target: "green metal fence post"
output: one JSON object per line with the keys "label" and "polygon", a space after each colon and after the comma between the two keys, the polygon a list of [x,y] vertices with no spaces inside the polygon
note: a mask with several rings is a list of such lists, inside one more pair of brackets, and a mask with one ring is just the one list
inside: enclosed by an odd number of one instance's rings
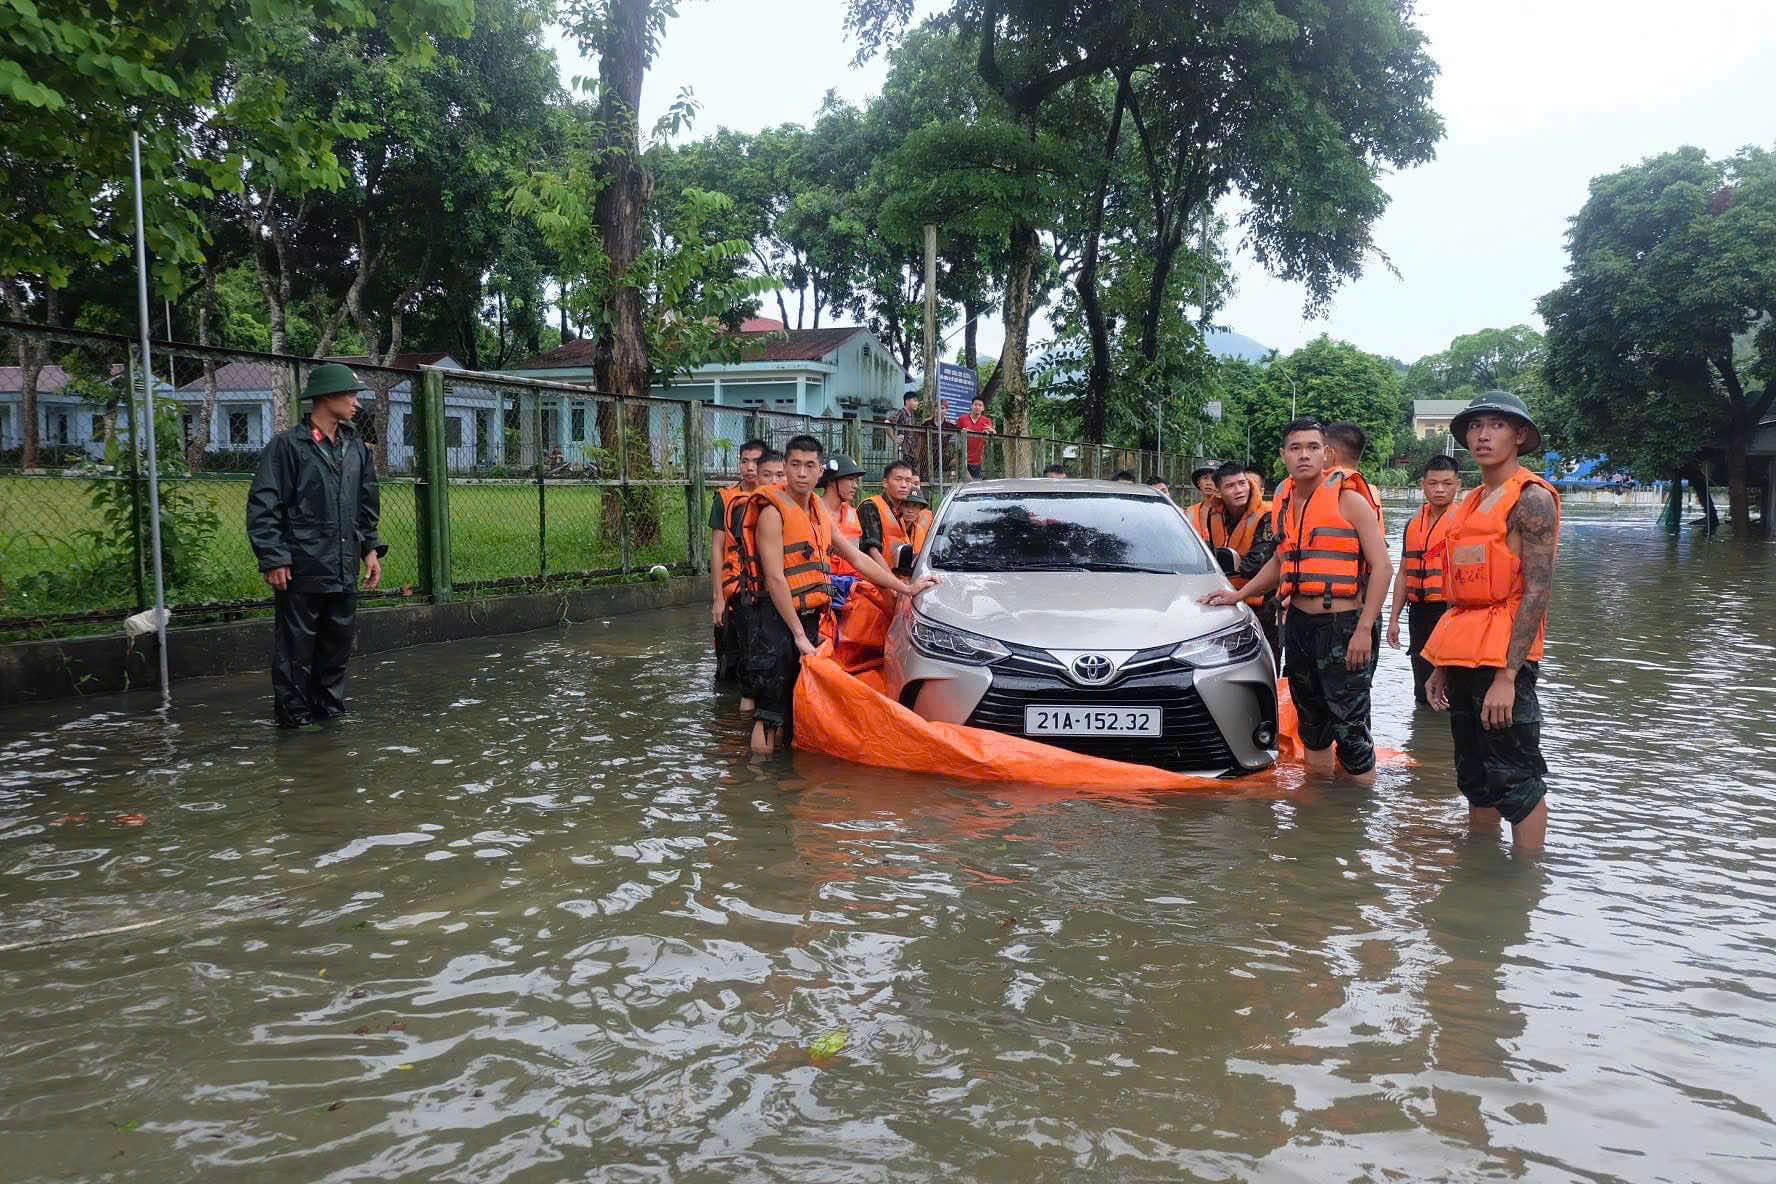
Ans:
{"label": "green metal fence post", "polygon": [[626,574],[631,567],[630,504],[628,486],[630,461],[628,449],[628,418],[630,409],[626,398],[617,396],[617,423],[618,465],[619,484],[616,488],[619,512],[620,570]]}
{"label": "green metal fence post", "polygon": [[534,424],[533,428],[538,514],[539,579],[547,576],[547,533],[544,434],[544,411],[542,398],[538,396],[535,400]]}
{"label": "green metal fence post", "polygon": [[685,450],[688,546],[687,554],[692,572],[701,573],[709,570],[710,558],[708,554],[709,532],[705,528],[702,512],[707,500],[704,465],[703,402],[693,399],[685,406]]}
{"label": "green metal fence post", "polygon": [[436,602],[447,602],[451,596],[448,494],[448,454],[445,436],[444,397],[444,374],[439,370],[422,371],[413,408],[418,417],[417,432],[415,497],[417,557],[420,591]]}

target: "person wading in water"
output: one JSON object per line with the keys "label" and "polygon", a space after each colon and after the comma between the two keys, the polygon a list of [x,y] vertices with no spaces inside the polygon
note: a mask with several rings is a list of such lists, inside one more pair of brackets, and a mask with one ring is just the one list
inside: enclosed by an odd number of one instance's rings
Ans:
{"label": "person wading in water", "polygon": [[1442,570],[1447,609],[1424,647],[1423,656],[1436,667],[1425,687],[1432,707],[1450,712],[1457,786],[1469,802],[1470,828],[1495,831],[1501,818],[1510,823],[1513,846],[1531,851],[1544,845],[1547,821],[1545,763],[1540,748],[1541,712],[1536,688],[1557,553],[1561,501],[1551,485],[1519,464],[1519,453],[1541,451],[1541,435],[1520,398],[1502,390],[1478,395],[1452,422],[1452,434],[1467,446],[1482,469],[1483,483],[1449,513],[1447,534],[1428,561]]}
{"label": "person wading in water", "polygon": [[344,713],[343,685],[354,631],[359,563],[365,567],[365,588],[378,588],[386,545],[379,537],[379,486],[370,453],[352,426],[364,387],[346,365],[331,363],[315,367],[300,398],[313,404],[306,420],[274,436],[264,449],[247,501],[247,534],[264,578],[274,591],[274,658],[271,672],[276,723],[285,728],[303,727]]}
{"label": "person wading in water", "polygon": [[1403,537],[1402,560],[1394,587],[1387,634],[1388,644],[1397,650],[1401,645],[1400,621],[1403,610],[1407,616],[1408,654],[1413,667],[1415,701],[1420,707],[1429,705],[1424,688],[1433,668],[1422,656],[1422,649],[1446,607],[1441,569],[1427,560],[1447,534],[1450,519],[1447,512],[1460,492],[1461,484],[1457,463],[1451,458],[1439,455],[1430,459],[1420,481],[1425,503],[1408,523]]}
{"label": "person wading in water", "polygon": [[[1242,588],[1269,560],[1275,549],[1276,542],[1272,520],[1272,507],[1262,499],[1262,482],[1254,482],[1242,463],[1229,461],[1215,472],[1222,510],[1211,518],[1211,547],[1226,546],[1238,556],[1238,564],[1229,579],[1236,589]],[[1248,598],[1246,602],[1256,615],[1275,662],[1280,670],[1281,654],[1278,607],[1274,593]]]}
{"label": "person wading in water", "polygon": [[1375,668],[1375,637],[1392,570],[1379,520],[1365,492],[1324,476],[1324,428],[1316,419],[1297,419],[1284,429],[1282,456],[1293,482],[1276,514],[1277,552],[1242,589],[1217,591],[1200,599],[1203,604],[1229,605],[1279,589],[1289,605],[1283,628],[1285,664],[1308,770],[1330,775],[1340,766],[1350,778],[1364,785],[1374,783],[1376,756],[1369,725],[1371,685]]}
{"label": "person wading in water", "polygon": [[752,751],[765,755],[775,751],[780,741],[793,739],[792,700],[803,657],[814,655],[832,599],[831,560],[834,554],[848,562],[869,582],[909,598],[940,581],[930,576],[909,585],[835,531],[832,522],[814,491],[823,469],[824,447],[817,438],[804,435],[792,438],[785,447],[786,480],[784,487],[764,486],[754,494],[744,525],[745,574],[742,594],[761,608],[747,615],[751,635],[746,640],[746,686],[757,696]]}
{"label": "person wading in water", "polygon": [[713,497],[708,524],[711,534],[712,605],[712,620],[716,661],[715,684],[719,688],[735,680],[738,651],[729,604],[738,592],[741,566],[734,509],[748,501],[759,484],[759,462],[768,449],[767,443],[759,438],[742,443],[738,455],[738,483],[717,490]]}

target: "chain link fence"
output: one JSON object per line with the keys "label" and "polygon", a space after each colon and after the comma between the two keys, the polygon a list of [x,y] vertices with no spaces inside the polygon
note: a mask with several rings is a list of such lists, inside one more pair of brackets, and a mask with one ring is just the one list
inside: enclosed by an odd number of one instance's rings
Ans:
{"label": "chain link fence", "polygon": [[[1181,456],[1030,437],[967,437],[955,428],[812,416],[666,398],[619,399],[576,385],[432,367],[394,370],[343,357],[367,387],[357,424],[380,472],[382,537],[389,543],[382,588],[367,601],[489,595],[634,576],[659,566],[676,573],[707,570],[709,504],[716,488],[737,478],[739,447],[757,437],[779,450],[794,436],[808,434],[866,468],[865,492],[874,492],[888,463],[909,458],[935,498],[968,479],[973,456],[982,477],[1033,476],[1058,463],[1072,476],[1106,478],[1125,468],[1142,480],[1161,475],[1180,493],[1195,462]],[[301,420],[297,394],[317,360],[162,342],[151,343],[153,376],[145,375],[129,338],[0,321],[0,475],[0,641],[110,630],[152,601],[144,394],[153,382],[168,597],[180,625],[268,610],[271,598],[245,536],[246,499],[260,452],[273,434]],[[27,400],[37,437],[34,464],[23,455]]]}

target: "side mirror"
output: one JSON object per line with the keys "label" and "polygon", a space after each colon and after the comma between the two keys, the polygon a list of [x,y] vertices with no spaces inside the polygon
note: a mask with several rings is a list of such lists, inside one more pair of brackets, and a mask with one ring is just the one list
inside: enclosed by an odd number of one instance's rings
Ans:
{"label": "side mirror", "polygon": [[1225,546],[1215,547],[1214,555],[1221,571],[1225,574],[1232,575],[1237,571],[1239,564],[1239,555],[1230,548]]}
{"label": "side mirror", "polygon": [[893,568],[894,575],[904,579],[910,576],[916,562],[916,552],[910,544],[902,544],[897,548]]}

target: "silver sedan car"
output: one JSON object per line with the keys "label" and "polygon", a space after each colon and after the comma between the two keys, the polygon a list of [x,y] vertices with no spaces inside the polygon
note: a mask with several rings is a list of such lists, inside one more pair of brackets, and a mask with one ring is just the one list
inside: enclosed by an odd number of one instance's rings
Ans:
{"label": "silver sedan car", "polygon": [[1023,479],[974,482],[959,488],[942,506],[914,575],[936,574],[944,581],[912,602],[902,601],[888,636],[884,672],[888,693],[926,718],[1019,735],[1072,750],[1179,771],[1234,776],[1274,761],[1277,725],[1276,669],[1262,634],[1248,607],[1203,607],[1197,597],[1228,585],[1219,563],[1172,502],[1146,486],[1085,480]]}

